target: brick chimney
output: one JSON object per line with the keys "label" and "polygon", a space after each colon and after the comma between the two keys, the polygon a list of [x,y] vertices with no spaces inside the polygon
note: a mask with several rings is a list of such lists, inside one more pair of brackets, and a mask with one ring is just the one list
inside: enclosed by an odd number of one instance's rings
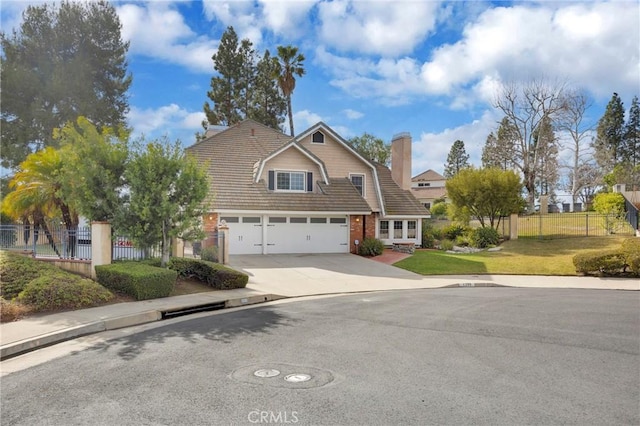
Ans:
{"label": "brick chimney", "polygon": [[411,145],[412,141],[411,136],[408,132],[405,132],[394,135],[391,144],[391,170],[393,180],[403,189],[408,191],[411,187]]}

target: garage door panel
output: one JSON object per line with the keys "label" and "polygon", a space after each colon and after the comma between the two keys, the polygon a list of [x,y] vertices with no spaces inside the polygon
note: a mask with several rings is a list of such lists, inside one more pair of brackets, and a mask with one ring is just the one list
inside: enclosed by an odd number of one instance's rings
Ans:
{"label": "garage door panel", "polygon": [[267,226],[267,252],[275,254],[298,253],[348,253],[348,225],[345,217],[332,220],[328,217],[314,217],[304,218],[291,216],[284,223],[280,217],[275,224],[271,217]]}
{"label": "garage door panel", "polygon": [[229,224],[229,250],[231,254],[262,254],[262,222],[261,217],[250,216],[252,217],[240,217],[238,222]]}

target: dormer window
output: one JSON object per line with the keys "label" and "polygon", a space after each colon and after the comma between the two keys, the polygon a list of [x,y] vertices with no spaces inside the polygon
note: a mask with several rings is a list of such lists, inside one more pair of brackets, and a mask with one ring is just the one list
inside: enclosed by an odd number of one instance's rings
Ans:
{"label": "dormer window", "polygon": [[319,144],[324,144],[324,135],[322,132],[318,131],[316,131],[312,136],[312,143]]}
{"label": "dormer window", "polygon": [[268,176],[269,180],[268,184],[269,190],[296,192],[313,192],[313,172],[297,171],[288,171],[270,170]]}

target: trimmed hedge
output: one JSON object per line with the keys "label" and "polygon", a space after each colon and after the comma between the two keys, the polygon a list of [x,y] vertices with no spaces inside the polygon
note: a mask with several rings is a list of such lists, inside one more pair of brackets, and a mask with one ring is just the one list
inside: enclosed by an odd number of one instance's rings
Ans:
{"label": "trimmed hedge", "polygon": [[95,306],[111,300],[115,297],[111,292],[101,285],[89,279],[68,273],[58,272],[53,274],[37,278],[28,283],[17,298],[18,302],[29,306],[34,311],[47,311],[65,309],[77,309]]}
{"label": "trimmed hedge", "polygon": [[165,297],[169,296],[173,289],[177,279],[177,275],[176,271],[135,262],[125,262],[108,265],[95,266],[96,271],[97,281],[105,287],[114,291],[127,294],[133,297],[137,300],[141,300]]}
{"label": "trimmed hedge", "polygon": [[605,251],[592,253],[581,253],[574,255],[573,262],[577,272],[587,274],[603,274],[610,275],[619,273],[623,271],[626,265],[624,256],[621,250],[609,250]]}
{"label": "trimmed hedge", "polygon": [[215,289],[222,290],[240,288],[244,288],[248,281],[248,275],[220,264],[198,259],[182,258],[171,258],[168,265],[169,268],[175,271],[182,277],[194,278],[210,286]]}

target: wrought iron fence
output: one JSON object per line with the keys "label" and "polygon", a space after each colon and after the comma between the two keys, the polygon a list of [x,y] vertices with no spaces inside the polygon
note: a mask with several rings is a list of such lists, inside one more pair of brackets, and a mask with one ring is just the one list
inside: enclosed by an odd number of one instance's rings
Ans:
{"label": "wrought iron fence", "polygon": [[592,213],[559,213],[555,214],[540,214],[519,216],[518,221],[518,238],[535,238],[546,239],[576,237],[601,236],[612,235],[634,235],[635,231],[624,218],[613,215],[609,215]]}
{"label": "wrought iron fence", "polygon": [[0,225],[0,248],[8,250],[23,250],[32,251],[35,256],[42,257],[55,257],[63,259],[91,259],[91,230],[87,227],[83,227],[68,229],[64,227],[49,225],[45,227],[17,224],[19,225]]}
{"label": "wrought iron fence", "polygon": [[632,227],[637,230],[640,230],[640,215],[639,210],[634,203],[631,202],[628,198],[624,197],[625,199],[625,206],[626,216],[627,220]]}
{"label": "wrought iron fence", "polygon": [[112,258],[114,261],[119,260],[138,260],[154,258],[160,258],[162,253],[160,245],[145,247],[136,246],[128,236],[121,235],[113,231]]}

